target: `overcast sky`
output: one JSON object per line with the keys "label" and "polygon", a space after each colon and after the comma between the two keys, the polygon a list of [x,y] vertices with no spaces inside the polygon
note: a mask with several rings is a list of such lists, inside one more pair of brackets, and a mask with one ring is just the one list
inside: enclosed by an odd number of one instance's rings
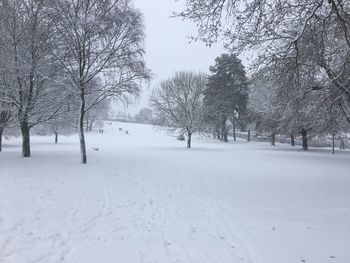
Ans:
{"label": "overcast sky", "polygon": [[134,105],[129,106],[127,111],[132,114],[137,113],[139,109],[148,105],[149,90],[158,85],[160,81],[172,76],[176,71],[183,70],[188,70],[208,72],[209,65],[213,65],[215,58],[225,51],[222,44],[218,44],[210,48],[205,46],[203,42],[193,43],[189,43],[188,36],[192,35],[196,33],[196,28],[194,24],[189,22],[185,22],[175,18],[170,18],[174,10],[182,10],[184,6],[184,1],[166,0],[134,0],[135,5],[144,15],[144,21],[146,29],[146,62],[154,75],[149,88],[145,87],[139,102]]}

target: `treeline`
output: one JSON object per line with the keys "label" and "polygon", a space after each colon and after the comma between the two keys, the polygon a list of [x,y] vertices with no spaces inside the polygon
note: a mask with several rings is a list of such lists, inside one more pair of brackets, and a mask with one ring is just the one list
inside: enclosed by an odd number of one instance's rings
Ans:
{"label": "treeline", "polygon": [[263,68],[252,77],[249,104],[250,119],[254,121],[254,125],[252,128],[258,132],[263,132],[268,133],[271,137],[271,144],[275,145],[275,136],[279,134],[285,137],[289,137],[292,146],[295,146],[295,138],[300,136],[303,150],[308,150],[308,139],[313,137],[325,141],[330,139],[332,142],[333,153],[336,142],[341,148],[345,148],[344,141],[348,136],[350,131],[349,120],[343,110],[340,100],[341,93],[339,89],[334,89],[326,77],[311,70],[307,67],[297,67],[294,60],[277,63],[279,64]]}
{"label": "treeline", "polygon": [[236,130],[244,131],[249,142],[251,138],[251,131],[254,131],[254,136],[269,136],[271,144],[275,146],[276,136],[283,138],[290,138],[291,145],[295,146],[296,138],[301,138],[303,150],[308,150],[308,139],[314,137],[323,140],[331,138],[333,149],[337,140],[341,148],[345,148],[344,141],[350,131],[350,126],[339,102],[338,93],[334,93],[327,81],[314,72],[309,72],[307,68],[295,67],[292,60],[287,63],[280,63],[267,67],[262,67],[248,78],[241,62],[235,54],[224,54],[217,58],[208,75],[192,72],[178,72],[171,78],[162,82],[153,92],[151,100],[158,125],[182,129],[180,133],[187,135],[187,147],[191,148],[191,137],[194,132],[210,134],[215,138],[228,143],[228,134],[232,134],[233,140],[236,140]]}
{"label": "treeline", "polygon": [[3,130],[7,127],[19,126],[22,137],[22,157],[30,157],[30,130],[39,125],[50,127],[57,136],[60,129],[76,126],[79,132],[81,159],[82,164],[87,162],[84,129],[91,129],[97,114],[108,107],[108,98],[113,97],[123,98],[131,94],[135,95],[139,94],[139,82],[149,78],[150,73],[145,65],[143,55],[144,27],[141,13],[133,7],[131,1],[123,0],[102,0],[96,1],[80,0],[0,0],[0,146]]}
{"label": "treeline", "polygon": [[333,140],[342,141],[342,137],[348,134],[350,119],[350,2],[334,0],[322,1],[307,0],[303,1],[293,0],[194,0],[186,2],[185,10],[176,14],[180,18],[195,22],[198,28],[198,35],[192,38],[203,41],[208,45],[223,39],[225,45],[231,52],[248,56],[251,63],[249,74],[250,91],[246,123],[251,125],[255,122],[257,131],[269,133],[273,144],[276,133],[290,137],[293,143],[295,136],[301,136],[304,150],[308,148],[307,139],[311,136],[331,136]]}

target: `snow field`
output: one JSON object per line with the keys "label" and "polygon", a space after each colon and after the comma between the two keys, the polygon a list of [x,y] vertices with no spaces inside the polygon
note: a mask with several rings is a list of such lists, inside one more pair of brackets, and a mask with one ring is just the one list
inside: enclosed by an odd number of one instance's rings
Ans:
{"label": "snow field", "polygon": [[[88,165],[79,164],[78,136],[60,137],[60,144],[54,146],[52,137],[32,137],[32,157],[26,160],[20,157],[20,140],[5,141],[4,152],[0,153],[0,262],[9,263],[45,262],[89,263],[98,262],[160,262],[214,262],[283,263],[302,262],[325,263],[350,263],[350,153],[345,151],[332,156],[328,151],[312,149],[309,153],[286,145],[272,147],[265,143],[248,143],[241,141],[225,144],[206,138],[194,138],[192,150],[184,149],[186,143],[146,125],[119,123],[104,126],[104,134],[87,133],[88,153]],[[130,135],[120,132],[119,127],[129,131]]]}

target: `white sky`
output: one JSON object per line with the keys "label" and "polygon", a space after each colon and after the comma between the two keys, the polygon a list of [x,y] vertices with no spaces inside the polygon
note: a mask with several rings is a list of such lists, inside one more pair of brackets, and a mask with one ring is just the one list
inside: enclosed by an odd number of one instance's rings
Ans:
{"label": "white sky", "polygon": [[148,105],[149,90],[158,85],[160,81],[172,76],[176,71],[187,70],[209,72],[209,66],[214,64],[215,58],[225,51],[222,44],[218,44],[210,48],[205,46],[203,42],[189,43],[188,35],[196,35],[196,28],[194,24],[186,21],[182,21],[177,18],[170,18],[174,10],[182,10],[184,6],[184,1],[166,0],[134,0],[134,4],[144,15],[144,21],[146,29],[146,61],[147,65],[152,71],[154,75],[149,88],[145,87],[139,101],[133,105],[129,105],[127,111],[133,114],[137,113],[139,109]]}

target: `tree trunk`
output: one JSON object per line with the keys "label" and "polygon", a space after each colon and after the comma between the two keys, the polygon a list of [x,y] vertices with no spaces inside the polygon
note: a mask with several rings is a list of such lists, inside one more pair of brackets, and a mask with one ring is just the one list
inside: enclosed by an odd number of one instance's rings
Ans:
{"label": "tree trunk", "polygon": [[301,132],[302,138],[302,144],[303,150],[308,150],[307,134],[307,131],[304,129],[303,128]]}
{"label": "tree trunk", "polygon": [[189,131],[187,135],[188,136],[187,141],[187,148],[191,148],[191,134]]}
{"label": "tree trunk", "polygon": [[275,136],[276,138],[275,133],[276,132],[272,132],[271,137],[271,145],[274,146],[275,146]]}
{"label": "tree trunk", "polygon": [[215,128],[216,136],[217,140],[221,140],[221,131],[220,116],[218,113],[215,120]]}
{"label": "tree trunk", "polygon": [[258,137],[259,136],[259,132],[260,126],[261,125],[259,121],[257,121],[256,124],[255,130],[256,129],[255,133],[255,137]]}
{"label": "tree trunk", "polygon": [[226,116],[223,116],[222,121],[221,130],[222,128],[222,133],[221,137],[222,141],[227,142],[228,142],[228,134],[226,126]]}
{"label": "tree trunk", "polygon": [[295,144],[295,139],[293,134],[291,132],[290,136],[291,140],[291,146],[293,146],[294,148]]}
{"label": "tree trunk", "polygon": [[250,142],[251,140],[250,136],[251,138],[251,132],[249,128],[248,130],[247,141]]}
{"label": "tree trunk", "polygon": [[79,117],[79,137],[80,145],[81,163],[86,165],[87,161],[86,146],[85,142],[84,129],[84,125],[85,107],[85,97],[84,90],[82,90],[80,96],[81,101]]}
{"label": "tree trunk", "polygon": [[332,132],[332,154],[336,153],[335,152],[335,132]]}
{"label": "tree trunk", "polygon": [[55,139],[55,144],[59,143],[58,142],[58,132],[56,131],[54,131]]}
{"label": "tree trunk", "polygon": [[233,138],[235,142],[236,140],[236,128],[234,119],[232,120],[233,128]]}
{"label": "tree trunk", "polygon": [[86,118],[86,124],[85,131],[88,132],[89,130],[89,120],[90,119]]}
{"label": "tree trunk", "polygon": [[10,111],[6,110],[0,110],[0,153],[2,150],[2,138],[3,132],[5,128],[7,123],[9,120],[11,115]]}
{"label": "tree trunk", "polygon": [[340,150],[344,150],[346,147],[345,148],[345,143],[343,138],[344,137],[340,136],[339,147]]}
{"label": "tree trunk", "polygon": [[93,122],[95,121],[91,120],[89,124],[89,131],[92,131]]}
{"label": "tree trunk", "polygon": [[31,154],[30,149],[30,128],[27,122],[26,121],[22,121],[20,124],[22,137],[22,157],[30,157]]}
{"label": "tree trunk", "polygon": [[4,127],[1,127],[0,125],[0,153],[2,150],[2,140]]}
{"label": "tree trunk", "polygon": [[225,129],[223,133],[223,140],[224,142],[228,142],[228,134],[226,128]]}

